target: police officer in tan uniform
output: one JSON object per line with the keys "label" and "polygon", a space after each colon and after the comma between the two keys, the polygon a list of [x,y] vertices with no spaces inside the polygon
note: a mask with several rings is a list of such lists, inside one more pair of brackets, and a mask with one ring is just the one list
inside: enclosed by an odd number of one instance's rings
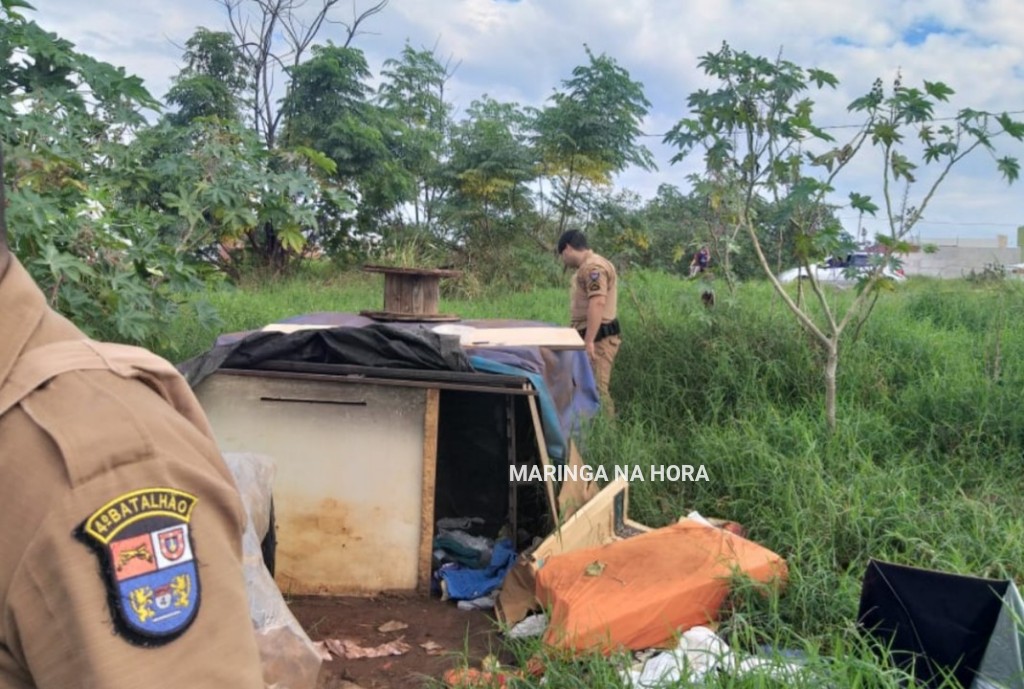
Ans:
{"label": "police officer in tan uniform", "polygon": [[263,688],[260,662],[248,608],[241,550],[245,514],[232,478],[220,456],[206,419],[187,385],[170,364],[141,349],[94,342],[48,307],[45,297],[8,249],[3,209],[2,154],[0,150],[0,472],[0,689],[146,689]]}
{"label": "police officer in tan uniform", "polygon": [[558,239],[557,250],[565,266],[576,269],[573,279],[570,293],[571,325],[580,332],[595,375],[604,413],[609,417],[615,417],[614,404],[608,390],[614,361],[621,344],[620,328],[617,316],[617,275],[613,264],[590,249],[584,234],[578,230],[568,230]]}

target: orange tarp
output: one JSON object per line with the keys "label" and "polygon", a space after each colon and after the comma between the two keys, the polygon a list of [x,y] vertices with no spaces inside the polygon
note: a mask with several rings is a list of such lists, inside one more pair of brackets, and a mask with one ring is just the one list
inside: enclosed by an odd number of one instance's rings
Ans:
{"label": "orange tarp", "polygon": [[786,578],[786,562],[774,552],[732,533],[687,518],[678,523],[603,546],[556,555],[543,562],[536,578],[536,597],[550,612],[550,624],[544,642],[557,647],[580,650],[644,649],[663,644],[679,632],[715,620],[728,591],[731,573],[738,571],[761,583]]}

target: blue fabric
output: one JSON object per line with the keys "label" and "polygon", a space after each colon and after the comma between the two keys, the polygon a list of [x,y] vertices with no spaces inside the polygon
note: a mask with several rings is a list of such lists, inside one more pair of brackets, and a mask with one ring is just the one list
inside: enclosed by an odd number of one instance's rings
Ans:
{"label": "blue fabric", "polygon": [[445,582],[448,597],[457,600],[472,600],[486,595],[501,586],[505,577],[517,558],[510,539],[502,539],[495,544],[489,566],[482,569],[467,569],[459,568],[443,569],[439,571],[440,578]]}
{"label": "blue fabric", "polygon": [[544,441],[549,455],[552,460],[564,461],[566,453],[566,445],[565,438],[561,430],[561,424],[553,401],[542,376],[524,369],[490,360],[477,356],[470,356],[470,363],[478,371],[516,376],[528,377],[538,394],[539,409],[544,436]]}
{"label": "blue fabric", "polygon": [[[524,377],[528,378],[538,393],[538,403],[546,448],[552,461],[564,463],[567,453],[567,439],[575,434],[583,420],[594,415],[598,411],[599,399],[591,366],[584,352],[574,351],[547,352],[549,356],[553,356],[560,360],[553,366],[545,366],[537,352],[537,348],[509,348],[489,351],[485,355],[481,349],[474,350],[475,354],[469,357],[470,363],[477,371]],[[562,383],[564,387],[569,387],[561,397],[564,401],[561,405],[555,403],[543,372],[557,369],[569,374]]]}

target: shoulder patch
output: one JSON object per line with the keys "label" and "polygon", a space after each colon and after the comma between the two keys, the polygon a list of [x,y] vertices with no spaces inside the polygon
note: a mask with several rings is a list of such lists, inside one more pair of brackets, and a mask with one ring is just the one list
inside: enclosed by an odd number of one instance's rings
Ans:
{"label": "shoulder patch", "polygon": [[79,528],[79,536],[93,547],[99,556],[110,607],[118,630],[130,641],[144,645],[159,645],[177,638],[193,623],[199,606],[200,584],[190,534],[190,519],[197,500],[194,495],[173,488],[155,487],[130,492],[112,499],[90,515]]}

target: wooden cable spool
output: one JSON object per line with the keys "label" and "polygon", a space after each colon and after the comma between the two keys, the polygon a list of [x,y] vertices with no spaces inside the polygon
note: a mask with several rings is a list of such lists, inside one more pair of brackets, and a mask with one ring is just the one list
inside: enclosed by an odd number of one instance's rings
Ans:
{"label": "wooden cable spool", "polygon": [[438,314],[441,278],[462,276],[459,270],[404,268],[374,265],[365,265],[363,271],[373,273],[381,273],[385,275],[383,311],[362,311],[361,315],[380,321],[420,321],[441,322],[461,320],[457,315]]}

